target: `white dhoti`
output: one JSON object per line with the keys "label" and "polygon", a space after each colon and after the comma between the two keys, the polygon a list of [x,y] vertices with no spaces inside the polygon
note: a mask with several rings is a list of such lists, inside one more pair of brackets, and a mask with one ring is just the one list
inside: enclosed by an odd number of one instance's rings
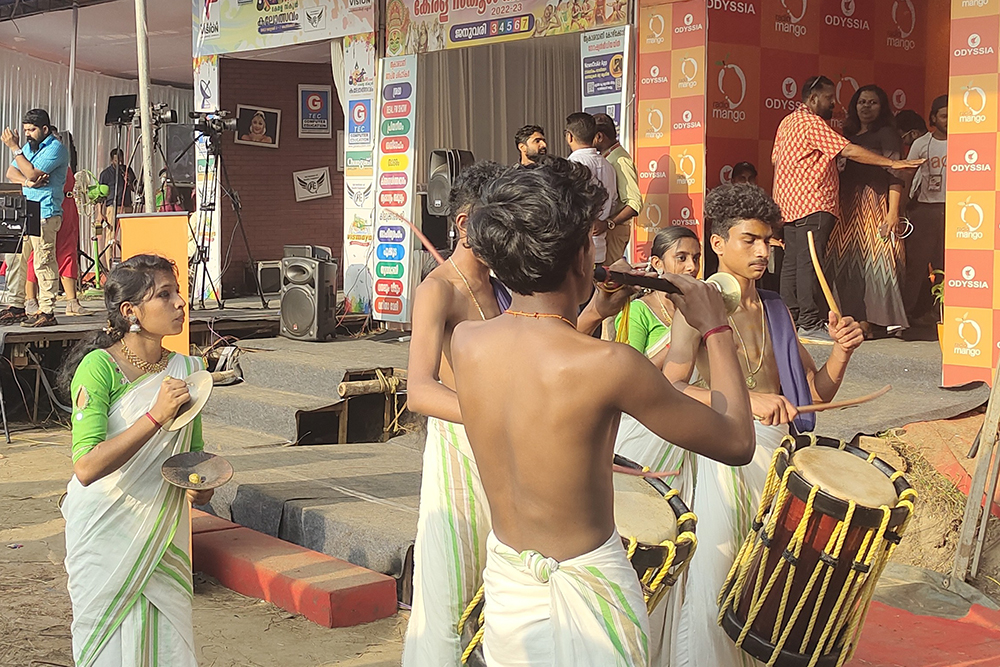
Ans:
{"label": "white dhoti", "polygon": [[457,625],[464,610],[483,583],[487,536],[491,529],[489,508],[472,451],[463,426],[431,417],[427,424],[428,433],[424,452],[417,533],[414,549],[414,585],[412,610],[405,638],[402,663],[404,667],[452,667],[460,664],[461,648]]}
{"label": "white dhoti", "polygon": [[560,562],[533,551],[518,552],[500,542],[491,532],[488,539],[485,578],[485,613],[484,653],[487,664],[493,667],[529,666],[534,667],[628,667],[648,665],[648,623],[643,598],[635,572],[628,560],[619,535],[615,533],[601,546],[591,552]]}
{"label": "white dhoti", "polygon": [[[622,414],[615,444],[615,453],[624,457],[655,472],[678,471],[678,474],[662,478],[670,487],[678,491],[682,500],[691,507],[698,456],[691,452],[662,439],[628,414]],[[650,664],[655,666],[668,665],[684,594],[684,585],[688,575],[686,570],[649,616],[650,634]],[[669,506],[665,504],[664,511],[670,512]],[[700,542],[700,530],[695,530]]]}
{"label": "white dhoti", "polygon": [[718,624],[718,596],[756,513],[774,451],[788,432],[788,426],[765,426],[755,421],[756,449],[752,462],[746,466],[732,467],[698,456],[693,510],[698,518],[697,531],[698,547],[684,581],[683,602],[680,617],[673,639],[671,667],[729,667],[759,664],[736,646]]}

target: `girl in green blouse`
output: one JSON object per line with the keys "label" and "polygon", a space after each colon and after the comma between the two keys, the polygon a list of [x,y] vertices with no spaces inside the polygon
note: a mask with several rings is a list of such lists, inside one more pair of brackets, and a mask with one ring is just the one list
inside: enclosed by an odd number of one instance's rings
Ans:
{"label": "girl in green blouse", "polygon": [[[657,367],[662,368],[670,341],[670,328],[675,308],[673,304],[663,293],[653,291],[631,303],[628,314],[628,344],[647,356]],[[702,251],[700,241],[693,231],[685,227],[673,226],[658,231],[653,240],[650,255],[651,266],[660,276],[666,273],[696,276],[699,271]],[[616,330],[623,316],[619,314],[615,322]]]}
{"label": "girl in green blouse", "polygon": [[163,462],[173,455],[203,448],[200,417],[176,431],[165,430],[190,397],[184,378],[203,367],[201,359],[168,352],[162,346],[163,337],[182,332],[186,314],[173,263],[157,255],[138,255],[113,269],[104,288],[109,326],[75,347],[61,373],[62,382],[69,385],[72,402],[72,445],[73,473],[61,511],[66,521],[66,565],[73,612],[72,632],[74,661],[79,667],[133,667],[146,666],[197,667],[193,641],[191,551],[189,525],[190,501],[203,505],[211,499],[211,491],[185,491],[167,484],[160,473]]}

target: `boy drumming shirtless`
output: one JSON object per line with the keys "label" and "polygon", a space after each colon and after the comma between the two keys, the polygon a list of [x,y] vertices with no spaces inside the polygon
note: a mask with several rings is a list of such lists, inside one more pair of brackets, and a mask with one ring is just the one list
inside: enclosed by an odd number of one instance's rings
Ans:
{"label": "boy drumming shirtless", "polygon": [[[466,221],[478,201],[483,186],[499,177],[506,168],[494,162],[480,162],[462,171],[450,194],[451,215],[458,242],[449,260],[432,271],[416,290],[408,371],[408,409],[429,416],[423,462],[417,535],[414,550],[414,583],[413,606],[404,645],[403,662],[404,667],[458,667],[462,651],[457,626],[462,612],[481,586],[490,514],[476,464],[466,437],[451,370],[451,338],[455,325],[466,320],[483,321],[496,317],[510,305],[510,295],[469,248],[466,242]],[[630,291],[624,289],[610,295],[598,290],[579,320],[588,333],[604,318],[618,311]]]}
{"label": "boy drumming shirtless", "polygon": [[721,297],[714,288],[682,276],[671,277],[685,292],[674,301],[705,337],[714,371],[711,408],[680,394],[651,363],[631,347],[593,339],[574,330],[578,306],[591,294],[593,258],[590,229],[607,193],[591,183],[588,170],[560,158],[535,168],[510,171],[487,187],[467,226],[469,246],[515,294],[509,312],[486,322],[467,321],[454,328],[452,358],[458,400],[492,514],[493,531],[487,540],[485,654],[489,665],[564,665],[568,667],[648,664],[648,624],[641,591],[613,522],[612,448],[621,412],[629,413],[657,434],[694,451],[736,466],[748,462],[753,452],[752,416]]}

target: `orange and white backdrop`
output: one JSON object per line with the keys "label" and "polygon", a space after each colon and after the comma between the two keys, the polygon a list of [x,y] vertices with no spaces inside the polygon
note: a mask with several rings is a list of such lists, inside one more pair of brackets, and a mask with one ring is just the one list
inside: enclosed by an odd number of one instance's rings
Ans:
{"label": "orange and white backdrop", "polygon": [[947,387],[978,380],[992,382],[992,370],[1000,356],[997,339],[1000,328],[1000,291],[995,291],[995,282],[1000,279],[1000,263],[994,260],[1000,241],[997,231],[996,211],[1000,177],[997,172],[998,134],[997,91],[1000,66],[1000,0],[952,0],[950,65],[948,170],[946,215],[943,368],[943,381]]}
{"label": "orange and white backdrop", "polygon": [[690,226],[701,236],[703,228],[702,212],[705,186],[705,114],[707,29],[705,0],[689,0],[672,2],[639,0],[638,6],[635,126],[635,161],[639,176],[639,185],[644,197],[644,208],[633,228],[633,261],[645,261],[656,229],[672,225]]}

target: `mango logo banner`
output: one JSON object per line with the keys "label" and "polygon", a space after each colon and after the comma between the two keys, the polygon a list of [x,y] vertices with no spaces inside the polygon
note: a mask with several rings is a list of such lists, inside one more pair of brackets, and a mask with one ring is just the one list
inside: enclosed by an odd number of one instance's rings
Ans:
{"label": "mango logo banner", "polygon": [[969,308],[946,305],[944,311],[944,363],[972,367],[990,368],[992,361],[992,346],[993,313],[990,309],[980,308]]}
{"label": "mango logo banner", "polygon": [[706,7],[704,3],[688,2],[689,3],[678,4],[673,6],[671,26],[673,44],[673,48],[678,49],[696,47],[704,44],[706,39]]}
{"label": "mango logo banner", "polygon": [[672,146],[669,151],[672,171],[669,175],[669,193],[674,194],[686,194],[696,192],[703,192],[704,186],[704,148],[702,144],[686,146]]}
{"label": "mango logo banner", "polygon": [[635,163],[637,168],[640,191],[644,194],[666,194],[669,189],[669,178],[673,169],[668,147],[640,147],[636,150]]}
{"label": "mango logo banner", "polygon": [[708,101],[710,123],[708,135],[758,139],[759,131],[760,58],[758,49],[737,45],[712,43],[710,47],[709,54],[710,65],[709,70]]}
{"label": "mango logo banner", "polygon": [[950,72],[951,76],[974,74],[993,73],[997,72],[998,46],[998,35],[1000,35],[1000,17],[985,17],[977,19],[956,19],[951,22],[951,37]]}
{"label": "mango logo banner", "polygon": [[670,97],[676,98],[697,95],[703,95],[705,91],[705,50],[702,46],[688,49],[674,50],[671,54],[673,82],[670,87]]}
{"label": "mango logo banner", "polygon": [[994,191],[984,192],[954,191],[949,189],[947,193],[946,214],[946,247],[950,249],[992,251],[997,238],[995,216],[997,195]]}
{"label": "mango logo banner", "polygon": [[639,8],[638,39],[638,46],[642,53],[665,52],[672,48],[671,9],[669,5],[650,6]]}
{"label": "mango logo banner", "polygon": [[819,56],[768,49],[761,49],[760,62],[766,65],[760,69],[759,131],[758,138],[772,140],[781,120],[801,105],[801,87],[806,80],[820,70]]}
{"label": "mango logo banner", "polygon": [[952,0],[951,14],[953,19],[962,18],[995,16],[1000,14],[1000,0]]}
{"label": "mango logo banner", "polygon": [[701,236],[701,229],[703,229],[703,211],[704,195],[700,193],[691,193],[687,194],[670,194],[669,199],[669,226],[681,226],[691,228]]}
{"label": "mango logo banner", "polygon": [[643,99],[670,98],[671,88],[670,82],[671,72],[671,58],[669,52],[655,52],[647,54],[640,53],[638,59],[638,84],[643,90]]}
{"label": "mango logo banner", "polygon": [[967,250],[947,249],[945,260],[945,303],[954,306],[980,308],[991,308],[993,304],[992,292],[993,266],[993,250]]}
{"label": "mango logo banner", "polygon": [[699,97],[684,97],[670,100],[671,136],[671,142],[678,144],[695,144],[704,141],[705,133],[705,110],[703,98]]}
{"label": "mango logo banner", "polygon": [[997,113],[997,85],[998,77],[996,73],[964,76],[960,75],[951,77],[949,96],[949,134],[978,133],[996,131],[998,126]]}
{"label": "mango logo banner", "polygon": [[992,191],[996,189],[996,176],[993,171],[996,161],[996,146],[997,139],[995,134],[959,134],[949,137],[948,148],[948,187],[957,190],[988,190]]}
{"label": "mango logo banner", "polygon": [[669,146],[671,138],[670,100],[658,100],[642,101],[638,103],[636,139],[639,146]]}
{"label": "mango logo banner", "polygon": [[762,0],[707,0],[708,20],[711,25],[712,41],[716,40],[727,43],[754,45],[760,45],[762,20],[768,20],[764,15]]}
{"label": "mango logo banner", "polygon": [[[763,0],[762,37],[761,43],[775,49],[808,53],[818,52],[822,10],[820,0]],[[784,61],[784,65],[791,61]]]}
{"label": "mango logo banner", "polygon": [[907,64],[923,62],[926,43],[924,36],[926,29],[926,0],[889,0],[876,3],[876,14],[873,29],[875,41],[875,56],[877,60]]}

